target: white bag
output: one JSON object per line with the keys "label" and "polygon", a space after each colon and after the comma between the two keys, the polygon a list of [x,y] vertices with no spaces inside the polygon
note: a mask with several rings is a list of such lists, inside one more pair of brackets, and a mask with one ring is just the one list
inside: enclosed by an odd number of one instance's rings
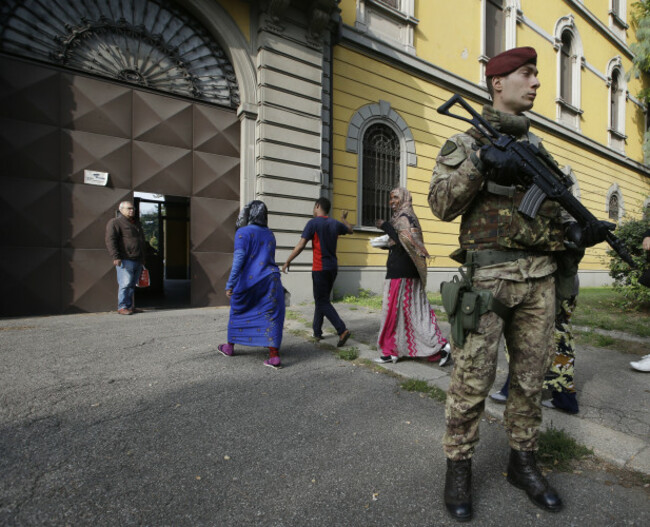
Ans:
{"label": "white bag", "polygon": [[389,246],[389,242],[390,238],[388,234],[386,234],[381,236],[369,239],[371,247],[380,248],[388,248]]}

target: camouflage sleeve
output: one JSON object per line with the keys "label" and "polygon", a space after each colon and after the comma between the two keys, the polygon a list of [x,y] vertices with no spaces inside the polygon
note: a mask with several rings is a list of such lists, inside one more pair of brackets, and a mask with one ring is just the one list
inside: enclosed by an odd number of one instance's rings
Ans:
{"label": "camouflage sleeve", "polygon": [[481,171],[481,164],[472,147],[474,139],[466,134],[459,134],[449,139],[442,147],[436,161],[429,189],[428,200],[432,212],[443,221],[451,221],[466,211],[485,181]]}

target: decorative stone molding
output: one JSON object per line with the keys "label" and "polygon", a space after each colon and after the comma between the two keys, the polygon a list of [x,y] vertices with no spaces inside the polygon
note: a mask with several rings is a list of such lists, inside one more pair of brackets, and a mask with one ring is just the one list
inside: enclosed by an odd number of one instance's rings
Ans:
{"label": "decorative stone molding", "polygon": [[[71,0],[36,0],[29,2],[5,0],[0,8],[0,18],[3,22],[0,37],[0,49],[5,52],[59,65],[63,67],[152,89],[236,108],[240,102],[236,76],[231,64],[221,47],[195,19],[173,2],[147,0],[128,6],[124,2],[91,0],[81,3]],[[39,38],[25,32],[26,26],[39,27]],[[48,15],[56,3],[57,17]],[[180,20],[182,25],[172,24],[172,20]]]}
{"label": "decorative stone molding", "polygon": [[375,103],[364,106],[355,113],[349,123],[346,141],[346,151],[358,154],[360,146],[363,144],[363,135],[367,127],[371,124],[378,122],[383,122],[391,126],[400,138],[402,142],[403,150],[406,154],[406,162],[408,166],[417,166],[417,158],[414,139],[411,131],[407,124],[404,120],[396,111],[392,109],[389,102],[380,100],[379,104]]}

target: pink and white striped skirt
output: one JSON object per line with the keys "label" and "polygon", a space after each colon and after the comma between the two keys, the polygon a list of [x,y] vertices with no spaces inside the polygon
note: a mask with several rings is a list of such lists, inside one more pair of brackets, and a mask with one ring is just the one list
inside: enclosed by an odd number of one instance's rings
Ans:
{"label": "pink and white striped skirt", "polygon": [[438,353],[447,342],[440,330],[435,313],[429,302],[424,289],[420,280],[416,278],[385,279],[383,294],[382,311],[382,321],[378,339],[378,347],[382,354],[403,357],[429,357]]}

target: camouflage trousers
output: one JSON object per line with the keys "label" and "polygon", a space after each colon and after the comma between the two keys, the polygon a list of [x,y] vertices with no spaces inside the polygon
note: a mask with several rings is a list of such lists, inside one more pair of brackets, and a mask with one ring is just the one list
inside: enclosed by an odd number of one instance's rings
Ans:
{"label": "camouflage trousers", "polygon": [[469,334],[462,348],[453,347],[454,366],[446,401],[446,432],[442,442],[446,456],[454,461],[470,458],[479,439],[479,422],[483,413],[487,396],[495,378],[500,337],[504,335],[510,354],[510,390],[504,416],[510,444],[513,449],[530,451],[537,449],[537,439],[541,422],[541,394],[545,375],[551,363],[555,347],[554,334],[555,300],[554,277],[550,275],[545,277],[521,282],[497,279],[474,280],[475,288],[491,290],[495,297],[511,309],[511,315],[507,324],[493,312],[487,312],[480,318],[478,330]]}
{"label": "camouflage trousers", "polygon": [[571,298],[562,302],[558,313],[555,320],[555,339],[556,347],[552,365],[545,378],[544,388],[553,390],[554,392],[567,393],[576,393],[574,380],[575,347],[571,317],[577,303],[576,297]]}

